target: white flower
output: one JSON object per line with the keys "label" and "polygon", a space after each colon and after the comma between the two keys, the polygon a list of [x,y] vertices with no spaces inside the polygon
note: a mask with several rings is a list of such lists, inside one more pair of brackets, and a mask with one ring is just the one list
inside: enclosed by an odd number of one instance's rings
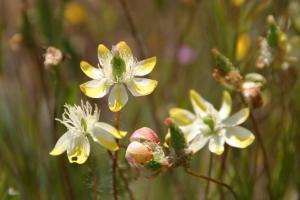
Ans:
{"label": "white flower", "polygon": [[190,150],[195,153],[209,143],[209,150],[214,153],[219,155],[223,153],[225,141],[230,146],[241,148],[245,148],[253,142],[255,138],[253,134],[247,129],[240,126],[239,125],[246,121],[249,115],[249,108],[245,108],[229,117],[231,110],[231,98],[229,93],[225,91],[223,95],[223,101],[220,109],[218,112],[214,107],[214,106],[201,97],[196,91],[192,90],[190,92],[190,97],[195,113],[196,114],[191,113],[190,111],[179,108],[174,108],[170,110],[170,116],[174,121],[182,130],[186,137]]}
{"label": "white flower", "polygon": [[158,84],[158,81],[145,78],[141,78],[140,76],[144,76],[150,73],[153,69],[156,63],[156,57],[152,57],[138,62],[135,57],[133,57],[131,50],[127,44],[123,41],[112,47],[111,51],[101,43],[98,47],[98,59],[100,65],[96,68],[83,60],[80,64],[82,71],[89,77],[93,79],[92,80],[80,85],[81,91],[87,96],[93,98],[102,98],[108,93],[112,86],[108,100],[109,107],[111,111],[116,112],[120,111],[128,101],[128,96],[124,84],[125,84],[133,96],[143,96],[152,93]]}
{"label": "white flower", "polygon": [[116,151],[119,149],[118,145],[115,140],[115,137],[119,139],[126,135],[127,132],[119,131],[110,125],[106,123],[102,122],[98,122],[100,114],[100,110],[95,106],[94,113],[92,107],[87,101],[85,105],[82,101],[80,106],[75,105],[73,106],[65,104],[65,109],[61,119],[56,119],[66,126],[67,132],[62,135],[57,142],[54,148],[50,153],[50,155],[55,156],[59,155],[67,151],[68,158],[71,163],[75,162],[79,164],[83,164],[87,159],[89,155],[90,151],[90,146],[88,138],[88,134],[92,137],[94,141],[100,144],[106,148],[111,151]]}

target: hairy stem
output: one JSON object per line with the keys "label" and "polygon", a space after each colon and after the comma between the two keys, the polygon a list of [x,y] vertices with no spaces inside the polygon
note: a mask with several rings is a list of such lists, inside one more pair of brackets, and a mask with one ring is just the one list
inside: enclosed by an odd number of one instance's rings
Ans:
{"label": "hairy stem", "polygon": [[[118,165],[118,151],[117,151],[112,154],[112,179],[113,177],[112,184],[114,200],[118,200],[117,182],[117,178],[116,176]],[[115,127],[118,131],[120,128],[120,111],[119,111],[115,113]],[[116,138],[116,142],[119,143],[119,142]]]}
{"label": "hairy stem", "polygon": [[185,168],[186,173],[187,173],[193,176],[209,181],[219,185],[228,189],[232,194],[236,200],[238,199],[236,194],[232,188],[231,187],[231,186],[218,180],[212,178],[204,175],[199,174],[195,172],[188,168]]}

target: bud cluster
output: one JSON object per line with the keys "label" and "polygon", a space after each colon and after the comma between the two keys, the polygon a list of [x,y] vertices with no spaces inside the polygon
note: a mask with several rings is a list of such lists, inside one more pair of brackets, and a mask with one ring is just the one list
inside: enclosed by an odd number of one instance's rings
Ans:
{"label": "bud cluster", "polygon": [[215,58],[216,62],[216,67],[214,70],[212,75],[215,80],[219,82],[227,88],[231,90],[237,91],[242,93],[247,102],[255,108],[261,107],[263,105],[262,92],[263,88],[266,83],[266,79],[262,75],[255,73],[250,73],[242,76],[236,67],[232,64],[228,58],[223,55],[217,50],[213,48],[212,52]]}
{"label": "bud cluster", "polygon": [[161,169],[163,167],[167,167],[167,169],[170,165],[169,161],[160,145],[159,139],[157,135],[152,129],[145,127],[144,127],[137,130],[131,135],[130,139],[130,143],[127,148],[125,157],[130,164],[130,165],[138,167],[144,167],[152,171],[156,171]]}

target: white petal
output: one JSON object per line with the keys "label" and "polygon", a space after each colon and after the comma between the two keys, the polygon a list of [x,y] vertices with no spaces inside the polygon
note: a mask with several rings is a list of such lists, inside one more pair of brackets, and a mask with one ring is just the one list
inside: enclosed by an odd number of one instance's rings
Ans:
{"label": "white petal", "polygon": [[204,147],[207,143],[210,137],[211,136],[204,136],[203,134],[199,134],[190,142],[189,149],[194,153],[196,153],[197,152]]}
{"label": "white petal", "polygon": [[184,109],[178,108],[172,108],[171,110],[170,108],[169,114],[170,116],[174,121],[176,123],[179,125],[186,125],[192,123],[195,118],[195,115],[193,114],[189,111]]}
{"label": "white petal", "polygon": [[240,148],[244,148],[248,146],[254,142],[255,136],[247,129],[240,126],[236,126],[238,127],[230,127],[226,128],[225,139],[227,144],[234,147]]}
{"label": "white petal", "polygon": [[238,112],[234,114],[228,118],[226,119],[222,122],[226,127],[230,127],[239,125],[246,121],[248,117],[250,112],[249,108],[246,108],[242,109]]}
{"label": "white petal", "polygon": [[219,113],[219,115],[221,119],[222,120],[226,119],[229,115],[231,111],[232,102],[230,94],[226,91],[224,91],[223,95],[223,99],[221,107]]}
{"label": "white petal", "polygon": [[65,152],[67,149],[69,145],[70,141],[70,136],[69,132],[67,132],[60,137],[52,151],[51,150],[50,155],[55,156],[59,155]]}
{"label": "white petal", "polygon": [[112,56],[110,51],[105,45],[101,44],[99,44],[98,47],[98,58],[100,65],[104,67],[108,65],[110,63],[111,59]]}
{"label": "white petal", "polygon": [[[100,144],[107,149],[111,151],[117,151],[119,148],[114,136],[112,132],[117,130],[113,128],[109,127],[103,123],[97,123],[92,131],[92,133],[91,135],[94,141]],[[112,130],[107,130],[110,129]],[[116,134],[115,132],[114,134]]]}
{"label": "white petal", "polygon": [[103,75],[102,69],[98,68],[96,68],[92,66],[88,63],[84,61],[81,61],[80,63],[80,67],[83,72],[89,77],[93,79],[103,79],[104,77],[104,73]]}
{"label": "white petal", "polygon": [[106,132],[110,134],[115,137],[115,138],[120,139],[126,135],[128,133],[124,131],[120,131],[118,130],[114,127],[109,124],[102,122],[96,122],[94,126],[93,132],[94,130],[97,131]]}
{"label": "white petal", "polygon": [[211,137],[209,143],[209,150],[213,153],[218,154],[216,155],[221,155],[223,153],[224,149],[224,147],[225,139],[223,135],[222,136],[218,135],[215,135]]}
{"label": "white petal", "polygon": [[138,62],[135,67],[135,71],[134,75],[139,76],[143,76],[148,74],[154,69],[156,62],[156,57],[153,57],[146,59]]}
{"label": "white petal", "polygon": [[90,153],[90,145],[88,140],[86,136],[73,136],[71,144],[68,149],[67,151],[69,162],[71,163],[75,162],[79,164],[83,164],[87,159]]}
{"label": "white petal", "polygon": [[110,110],[114,112],[118,112],[119,111],[124,107],[128,100],[128,95],[126,90],[123,84],[115,84],[115,85],[111,91],[109,97],[108,101]]}
{"label": "white petal", "polygon": [[107,83],[106,79],[101,79],[103,80],[92,80],[82,84],[80,86],[81,91],[87,96],[93,98],[101,98],[107,94],[108,92],[110,87]]}
{"label": "white petal", "polygon": [[132,95],[137,96],[144,96],[149,94],[153,92],[156,87],[158,83],[156,80],[153,80],[145,78],[134,78],[134,79],[126,84],[128,88],[132,94]]}

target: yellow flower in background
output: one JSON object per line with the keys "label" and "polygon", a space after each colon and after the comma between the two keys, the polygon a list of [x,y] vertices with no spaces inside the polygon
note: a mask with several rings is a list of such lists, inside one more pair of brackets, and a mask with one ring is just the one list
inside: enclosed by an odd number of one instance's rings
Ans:
{"label": "yellow flower in background", "polygon": [[64,13],[64,17],[67,23],[71,24],[72,25],[77,25],[82,23],[86,20],[87,16],[87,14],[85,8],[80,4],[76,2],[72,2],[72,1],[68,3],[67,3],[65,7]]}
{"label": "yellow flower in background", "polygon": [[247,54],[248,53],[251,46],[251,40],[248,34],[246,33],[242,33],[244,34],[240,34],[238,37],[236,45],[236,57],[238,61],[242,60]]}
{"label": "yellow flower in background", "polygon": [[239,7],[244,4],[245,0],[231,0],[231,2],[234,6]]}
{"label": "yellow flower in background", "polygon": [[189,150],[193,153],[195,153],[204,147],[209,142],[209,150],[213,153],[219,155],[223,153],[224,149],[224,144],[226,143],[231,146],[239,148],[244,148],[250,145],[255,139],[254,135],[247,129],[240,126],[238,126],[247,120],[249,113],[249,109],[247,108],[242,109],[238,112],[230,116],[231,108],[231,98],[229,92],[224,92],[222,105],[219,111],[215,109],[213,105],[208,102],[195,91],[191,89],[190,93],[190,97],[195,113],[195,114],[187,110],[179,108],[172,108],[169,113],[175,124],[176,123],[185,135]]}
{"label": "yellow flower in background", "polygon": [[126,132],[117,130],[112,126],[106,123],[102,122],[98,122],[100,114],[100,111],[96,106],[94,112],[91,105],[87,101],[85,105],[82,101],[81,106],[73,105],[75,106],[65,105],[65,109],[61,119],[56,119],[66,126],[67,132],[62,135],[57,142],[54,148],[50,153],[50,155],[55,156],[59,155],[67,151],[67,155],[70,163],[74,162],[79,164],[83,164],[87,159],[89,155],[90,151],[90,146],[88,136],[92,137],[93,140],[107,149],[111,151],[117,151],[119,147],[115,140],[115,138],[119,139],[125,136]]}
{"label": "yellow flower in background", "polygon": [[81,91],[87,96],[93,98],[101,98],[110,92],[108,99],[108,104],[111,111],[116,112],[120,111],[124,107],[128,100],[128,95],[125,86],[129,89],[133,96],[144,96],[153,92],[158,83],[158,81],[140,77],[150,73],[153,69],[156,63],[156,57],[152,57],[141,61],[139,61],[133,56],[130,47],[123,41],[113,46],[111,51],[101,43],[98,47],[98,56],[99,64],[97,68],[84,61],[79,64],[83,72],[89,77],[93,79],[92,80],[80,85]]}

